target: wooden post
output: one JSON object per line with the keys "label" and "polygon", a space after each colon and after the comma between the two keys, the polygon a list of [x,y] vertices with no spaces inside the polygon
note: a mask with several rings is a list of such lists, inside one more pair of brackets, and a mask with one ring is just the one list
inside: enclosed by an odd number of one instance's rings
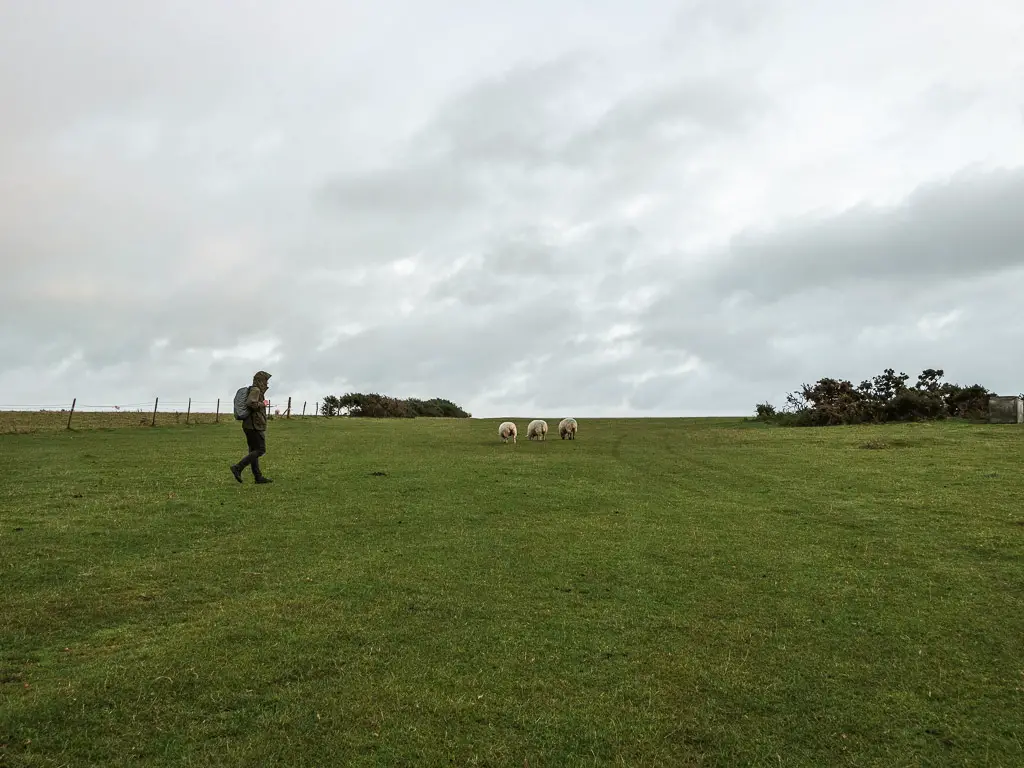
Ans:
{"label": "wooden post", "polygon": [[186,424],[189,424],[190,419],[191,399],[192,398],[189,398],[188,405],[188,407],[186,415]]}
{"label": "wooden post", "polygon": [[291,396],[289,396],[288,399],[287,403],[286,414],[285,415],[286,419],[290,419],[291,403]]}
{"label": "wooden post", "polygon": [[217,401],[217,407],[215,421],[217,423],[219,423],[219,412],[220,398],[218,398]]}
{"label": "wooden post", "polygon": [[155,401],[154,409],[153,413],[151,426],[155,426],[159,398],[157,397]]}
{"label": "wooden post", "polygon": [[73,398],[73,403],[72,403],[68,419],[67,428],[69,431],[71,428],[71,424],[74,411],[77,400],[77,398]]}
{"label": "wooden post", "polygon": [[319,416],[319,402],[317,401],[314,406],[314,415]]}
{"label": "wooden post", "polygon": [[304,401],[302,414],[303,418],[305,417],[306,413],[307,402],[305,401]]}

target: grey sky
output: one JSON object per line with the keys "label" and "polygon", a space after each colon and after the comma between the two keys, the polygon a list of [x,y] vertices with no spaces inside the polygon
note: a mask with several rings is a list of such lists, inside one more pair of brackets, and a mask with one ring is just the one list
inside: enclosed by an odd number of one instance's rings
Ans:
{"label": "grey sky", "polygon": [[863,379],[891,366],[911,373],[942,366],[949,378],[1014,393],[1024,389],[1024,325],[1016,320],[1024,266],[1024,4],[1010,0],[981,3],[880,0],[857,4],[771,0],[489,2],[384,0],[371,4],[302,0],[0,2],[0,332],[0,405],[134,402],[227,398],[260,367],[274,373],[272,398],[314,399],[351,390],[454,399],[478,416],[745,413],[823,375]]}

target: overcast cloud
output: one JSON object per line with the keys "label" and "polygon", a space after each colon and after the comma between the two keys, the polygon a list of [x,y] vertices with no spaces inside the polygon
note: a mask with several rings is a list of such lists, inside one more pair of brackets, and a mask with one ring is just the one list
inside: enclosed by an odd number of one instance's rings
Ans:
{"label": "overcast cloud", "polygon": [[910,373],[941,366],[952,379],[1014,394],[1024,389],[1024,324],[1018,320],[1024,272],[1024,3],[878,0],[855,4],[777,0],[491,2],[487,0],[386,0],[361,4],[323,0],[0,1],[0,405],[108,403],[226,399],[260,367],[273,372],[272,398],[310,401],[351,390],[450,398],[482,417],[744,414],[824,375],[866,378],[890,366]]}

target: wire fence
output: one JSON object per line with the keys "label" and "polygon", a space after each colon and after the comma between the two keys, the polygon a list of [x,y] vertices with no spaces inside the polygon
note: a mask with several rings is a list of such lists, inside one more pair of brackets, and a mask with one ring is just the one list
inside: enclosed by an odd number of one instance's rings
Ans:
{"label": "wire fence", "polygon": [[[232,398],[201,400],[189,398],[182,400],[162,400],[158,397],[147,402],[109,403],[81,403],[75,398],[63,403],[0,403],[0,413],[9,425],[29,426],[32,421],[66,419],[65,428],[70,429],[77,423],[92,424],[114,420],[119,423],[146,424],[153,426],[170,423],[216,423],[222,421],[234,421]],[[319,401],[294,401],[291,396],[282,401],[264,400],[269,418],[301,418],[319,415]]]}

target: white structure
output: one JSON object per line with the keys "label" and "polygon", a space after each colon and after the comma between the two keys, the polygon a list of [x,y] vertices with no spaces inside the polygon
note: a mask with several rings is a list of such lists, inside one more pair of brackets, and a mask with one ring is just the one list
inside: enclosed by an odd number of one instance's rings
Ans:
{"label": "white structure", "polygon": [[1019,396],[993,396],[989,397],[988,405],[991,423],[1004,423],[1019,424],[1024,423],[1024,400]]}

